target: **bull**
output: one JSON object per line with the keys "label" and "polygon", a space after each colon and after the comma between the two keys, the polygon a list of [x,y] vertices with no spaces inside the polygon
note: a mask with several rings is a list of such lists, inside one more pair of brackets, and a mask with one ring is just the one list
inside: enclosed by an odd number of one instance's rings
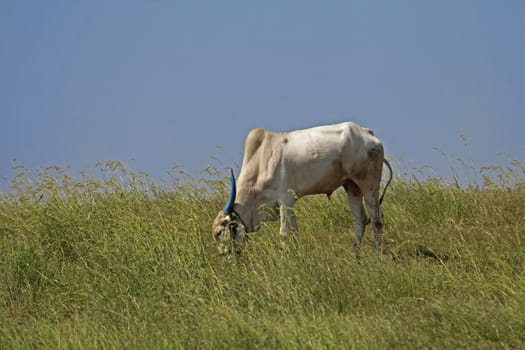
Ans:
{"label": "bull", "polygon": [[[366,225],[371,222],[374,233],[374,250],[376,254],[381,252],[381,239],[383,224],[383,217],[381,206],[386,190],[392,179],[392,168],[384,156],[383,144],[370,129],[362,127],[352,122],[345,122],[340,124],[320,126],[302,130],[280,133],[258,128],[251,130],[246,139],[241,170],[237,182],[231,170],[231,194],[226,205],[217,215],[212,225],[212,233],[220,253],[231,253],[232,247],[240,250],[244,244],[246,233],[255,232],[263,222],[280,217],[280,235],[285,237],[292,231],[299,231],[293,207],[296,201],[303,196],[318,194],[325,194],[329,196],[340,187],[344,188],[354,220],[355,237],[353,248],[355,254],[359,255],[360,245]],[[390,171],[390,176],[380,197],[380,185],[384,162]],[[368,219],[365,209],[365,204],[369,217]]]}

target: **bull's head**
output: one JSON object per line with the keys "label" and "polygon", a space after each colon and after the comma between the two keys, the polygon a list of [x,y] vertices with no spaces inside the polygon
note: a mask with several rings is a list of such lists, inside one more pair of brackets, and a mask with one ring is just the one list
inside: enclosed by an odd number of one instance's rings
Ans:
{"label": "bull's head", "polygon": [[218,244],[218,249],[221,254],[229,254],[234,250],[240,251],[244,243],[245,239],[244,234],[245,228],[239,216],[234,209],[234,204],[236,196],[236,184],[233,170],[231,170],[231,176],[230,180],[231,184],[231,193],[227,204],[217,215],[212,226],[212,234],[214,239]]}

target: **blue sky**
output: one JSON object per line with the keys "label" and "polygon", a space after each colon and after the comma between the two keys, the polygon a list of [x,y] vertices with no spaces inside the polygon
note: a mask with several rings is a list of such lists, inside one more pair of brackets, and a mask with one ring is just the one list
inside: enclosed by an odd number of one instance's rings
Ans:
{"label": "blue sky", "polygon": [[[176,163],[195,175],[208,164],[218,165],[210,156],[216,156],[226,165],[238,166],[242,159],[242,148],[247,131],[255,127],[283,131],[348,120],[370,127],[384,141],[387,154],[415,166],[427,165],[447,171],[435,147],[477,166],[502,162],[497,152],[507,152],[523,160],[525,141],[525,1],[169,1],[165,0],[93,1],[4,1],[0,3],[0,174],[10,176],[13,156],[33,170],[51,165],[70,166],[77,171],[105,160],[119,160],[158,179]],[[459,135],[465,134],[470,145],[466,150]]]}

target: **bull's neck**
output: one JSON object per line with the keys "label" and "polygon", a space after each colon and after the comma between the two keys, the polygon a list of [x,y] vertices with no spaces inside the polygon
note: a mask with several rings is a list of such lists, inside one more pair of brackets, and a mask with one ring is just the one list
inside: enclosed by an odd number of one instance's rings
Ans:
{"label": "bull's neck", "polygon": [[247,232],[254,232],[257,228],[260,222],[257,211],[258,206],[261,204],[257,202],[258,197],[254,191],[245,191],[242,187],[238,189],[234,209],[241,218],[246,227]]}
{"label": "bull's neck", "polygon": [[242,221],[242,222],[246,227],[246,231],[249,232],[253,232],[255,231],[258,224],[255,211],[254,210],[250,210],[250,206],[236,202],[234,205],[234,209],[235,211],[239,216]]}

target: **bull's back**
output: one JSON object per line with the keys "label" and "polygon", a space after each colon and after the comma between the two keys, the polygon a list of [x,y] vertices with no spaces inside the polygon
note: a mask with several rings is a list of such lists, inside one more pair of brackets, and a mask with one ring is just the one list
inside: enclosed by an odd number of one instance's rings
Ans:
{"label": "bull's back", "polygon": [[270,188],[282,190],[291,190],[300,196],[311,194],[331,193],[351,178],[360,165],[368,160],[370,149],[376,149],[375,145],[382,145],[369,129],[363,128],[351,122],[322,126],[283,133],[278,133],[259,128],[251,130],[246,139],[244,153],[242,170],[239,179],[241,187],[248,185],[252,188],[259,190]]}
{"label": "bull's back", "polygon": [[351,122],[318,127],[291,132],[286,135],[288,141],[283,150],[283,158],[284,174],[288,178],[289,186],[300,196],[311,194],[331,193],[353,176],[354,169],[358,168],[362,163],[367,161],[369,149],[372,145],[380,142],[371,131]]}
{"label": "bull's back", "polygon": [[369,139],[375,139],[375,137],[365,129],[351,122],[317,127],[309,129],[294,131],[284,135],[288,141],[284,146],[284,155],[291,161],[301,165],[318,165],[338,159],[344,160],[345,157],[351,157],[347,161],[358,159],[366,158],[367,154],[367,143],[371,143]]}

